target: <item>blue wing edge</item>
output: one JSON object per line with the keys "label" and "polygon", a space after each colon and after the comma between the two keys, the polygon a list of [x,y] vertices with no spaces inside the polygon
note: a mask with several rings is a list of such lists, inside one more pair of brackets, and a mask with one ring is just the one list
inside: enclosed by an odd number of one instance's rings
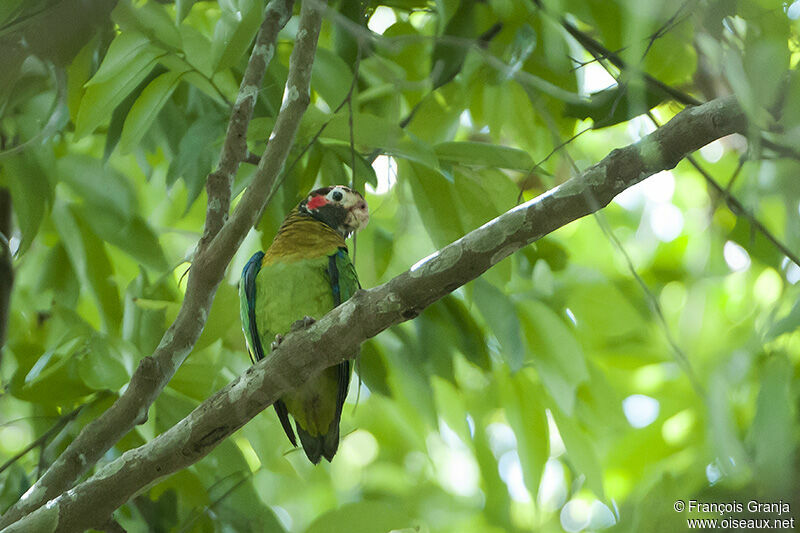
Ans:
{"label": "blue wing edge", "polygon": [[[248,346],[251,360],[254,363],[264,358],[264,352],[256,321],[256,277],[260,270],[264,255],[264,251],[259,251],[252,256],[245,266],[242,273],[242,281],[247,307],[247,328],[249,340]],[[289,420],[287,408],[281,400],[277,400],[274,404],[275,409],[282,427],[293,446],[297,446],[295,434]]]}

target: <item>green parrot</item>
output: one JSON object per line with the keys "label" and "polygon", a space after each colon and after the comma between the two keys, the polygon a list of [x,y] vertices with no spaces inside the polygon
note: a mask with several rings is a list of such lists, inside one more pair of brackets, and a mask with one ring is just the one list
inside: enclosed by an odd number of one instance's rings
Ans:
{"label": "green parrot", "polygon": [[[254,363],[266,356],[264,346],[274,348],[297,321],[309,317],[319,318],[352,296],[360,286],[354,267],[349,258],[345,239],[367,225],[369,218],[368,207],[362,195],[346,186],[338,185],[314,190],[285,218],[268,250],[254,254],[244,268],[239,286],[241,319],[251,359]],[[340,418],[350,379],[350,362],[346,361],[325,370],[296,389],[287,393],[274,404],[277,415],[286,434],[293,445],[298,446],[288,415],[292,415],[301,444],[309,460],[317,465],[322,455],[330,462],[338,449]]]}

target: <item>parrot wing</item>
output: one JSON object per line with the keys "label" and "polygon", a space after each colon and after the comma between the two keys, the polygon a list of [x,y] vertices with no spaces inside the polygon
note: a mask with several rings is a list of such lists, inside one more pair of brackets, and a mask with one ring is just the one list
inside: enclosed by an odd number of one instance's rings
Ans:
{"label": "parrot wing", "polygon": [[[329,257],[328,272],[334,300],[334,308],[348,299],[361,287],[354,267],[350,259],[346,247],[341,247]],[[347,394],[350,378],[350,361],[348,360],[337,365],[338,381],[335,416],[334,420],[335,430],[331,430],[324,438],[323,455],[330,461],[337,450],[339,441],[339,423],[343,407]]]}
{"label": "parrot wing", "polygon": [[257,329],[256,322],[256,276],[260,270],[262,261],[264,256],[264,252],[260,251],[254,254],[248,261],[243,270],[239,288],[240,302],[240,311],[243,330],[247,343],[248,351],[252,362],[254,363],[264,358],[264,352],[260,336]]}
{"label": "parrot wing", "polygon": [[[256,278],[261,268],[264,252],[260,251],[253,255],[243,269],[239,290],[240,294],[240,314],[251,360],[254,364],[265,356],[261,339],[257,329],[256,314]],[[282,427],[293,446],[297,446],[295,435],[289,420],[287,408],[282,400],[276,400],[274,406]]]}

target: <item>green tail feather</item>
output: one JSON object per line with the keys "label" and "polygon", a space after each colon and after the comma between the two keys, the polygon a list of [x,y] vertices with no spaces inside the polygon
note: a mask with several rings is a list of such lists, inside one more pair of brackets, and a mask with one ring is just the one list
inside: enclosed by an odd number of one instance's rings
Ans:
{"label": "green tail feather", "polygon": [[313,436],[306,432],[299,424],[295,423],[297,433],[304,451],[310,461],[315,465],[319,463],[323,450],[324,436]]}
{"label": "green tail feather", "polygon": [[331,462],[338,449],[339,441],[339,426],[338,421],[334,421],[328,433],[324,435],[313,436],[304,430],[299,424],[295,423],[297,433],[304,451],[309,460],[315,465],[319,463],[322,456],[329,462]]}

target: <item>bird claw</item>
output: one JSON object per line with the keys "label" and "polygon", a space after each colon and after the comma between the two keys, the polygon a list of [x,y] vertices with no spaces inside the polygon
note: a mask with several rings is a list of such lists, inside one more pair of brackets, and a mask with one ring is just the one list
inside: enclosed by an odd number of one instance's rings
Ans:
{"label": "bird claw", "polygon": [[315,319],[309,316],[304,316],[303,318],[294,322],[291,326],[290,331],[295,332],[306,328],[314,324],[316,321]]}
{"label": "bird claw", "polygon": [[[292,324],[290,328],[290,332],[295,332],[306,328],[314,324],[316,321],[313,317],[305,316],[301,319],[296,321]],[[271,350],[275,350],[282,343],[284,339],[284,335],[280,334],[276,334],[274,341],[270,345]]]}
{"label": "bird claw", "polygon": [[278,348],[278,347],[282,342],[284,338],[282,334],[277,334],[275,337],[274,341],[272,342],[270,346],[271,350],[274,350]]}

